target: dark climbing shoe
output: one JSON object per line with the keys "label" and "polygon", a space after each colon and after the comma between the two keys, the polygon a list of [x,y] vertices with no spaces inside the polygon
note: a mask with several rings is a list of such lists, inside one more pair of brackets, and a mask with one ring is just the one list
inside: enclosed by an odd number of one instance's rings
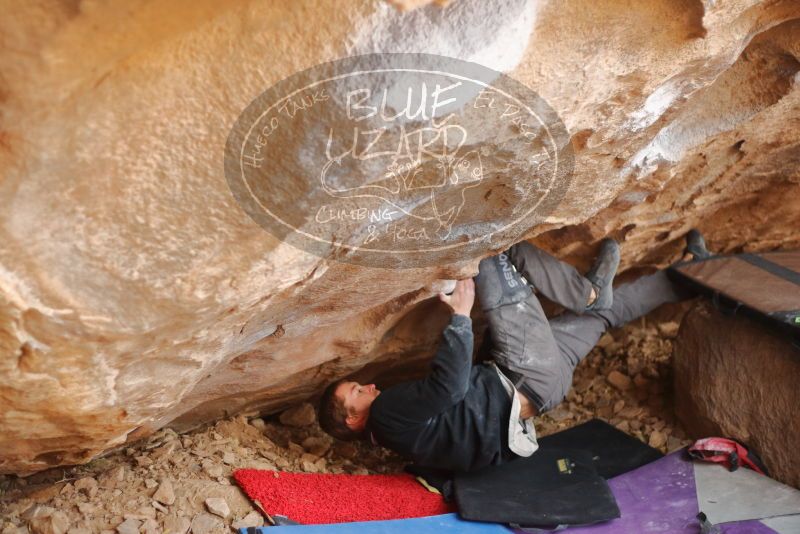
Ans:
{"label": "dark climbing shoe", "polygon": [[693,260],[709,258],[712,254],[708,251],[703,235],[696,229],[691,229],[686,236],[686,246],[684,250],[684,254],[691,254]]}
{"label": "dark climbing shoe", "polygon": [[602,241],[600,251],[591,269],[587,272],[586,277],[592,284],[595,290],[596,296],[595,300],[587,308],[587,310],[600,310],[612,308],[613,300],[613,290],[612,283],[620,261],[620,248],[617,242],[613,239],[607,238]]}

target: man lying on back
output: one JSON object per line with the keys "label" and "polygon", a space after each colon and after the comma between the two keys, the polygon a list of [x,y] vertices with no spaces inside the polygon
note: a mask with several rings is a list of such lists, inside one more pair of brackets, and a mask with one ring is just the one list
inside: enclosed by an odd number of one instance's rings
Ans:
{"label": "man lying on back", "polygon": [[[394,385],[382,392],[373,384],[363,385],[345,378],[329,385],[321,399],[319,418],[323,430],[341,440],[368,439],[373,443],[390,448],[418,465],[457,471],[468,471],[488,465],[497,465],[519,456],[530,456],[538,447],[532,416],[548,411],[562,401],[571,386],[573,371],[608,328],[615,328],[644,315],[666,302],[677,302],[694,294],[673,284],[662,270],[612,290],[612,283],[619,261],[619,246],[609,238],[603,242],[599,256],[586,276],[527,242],[517,243],[504,253],[481,260],[477,277],[458,281],[452,296],[438,295],[454,311],[426,378]],[[470,314],[476,291],[490,328],[492,363],[472,366],[473,336]],[[531,287],[569,310],[548,321]],[[702,235],[692,230],[687,237],[686,254],[696,257],[709,256]]]}

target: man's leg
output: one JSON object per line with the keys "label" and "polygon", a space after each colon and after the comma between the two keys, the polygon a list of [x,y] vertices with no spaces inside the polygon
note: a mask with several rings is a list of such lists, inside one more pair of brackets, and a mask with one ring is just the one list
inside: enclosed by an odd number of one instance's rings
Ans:
{"label": "man's leg", "polygon": [[522,241],[511,246],[508,250],[508,255],[514,265],[535,288],[550,300],[578,314],[583,313],[586,309],[592,289],[592,283],[572,266],[559,260],[528,242]]}
{"label": "man's leg", "polygon": [[[562,401],[571,386],[574,369],[592,349],[606,330],[621,326],[650,312],[664,303],[680,301],[695,296],[692,292],[672,283],[663,270],[615,288],[613,305],[610,309],[586,312],[582,314],[567,312],[551,320],[550,327],[558,349],[561,365],[557,374],[558,380],[545,389],[537,391],[543,402],[542,411],[551,409]],[[538,383],[532,382],[529,386],[535,389]]]}
{"label": "man's leg", "polygon": [[508,257],[502,253],[482,260],[479,265],[479,272],[475,279],[476,293],[488,322],[492,343],[491,354],[495,361],[520,390],[522,380],[536,388],[523,391],[538,409],[542,404],[537,392],[545,390],[559,379],[562,358],[541,305],[529,286],[519,273],[512,269]]}

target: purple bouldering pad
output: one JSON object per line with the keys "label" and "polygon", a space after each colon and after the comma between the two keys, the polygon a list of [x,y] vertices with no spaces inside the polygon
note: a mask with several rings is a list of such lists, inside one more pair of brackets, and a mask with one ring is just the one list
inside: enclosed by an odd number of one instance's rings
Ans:
{"label": "purple bouldering pad", "polygon": [[[683,451],[678,451],[635,470],[611,479],[609,485],[621,511],[621,517],[604,523],[581,527],[572,527],[562,530],[571,534],[699,534],[698,507],[692,461],[683,459]],[[723,534],[776,534],[773,530],[756,520],[719,525]]]}
{"label": "purple bouldering pad", "polygon": [[768,527],[758,520],[747,520],[749,521],[732,522],[718,525],[722,534],[778,534],[776,531]]}

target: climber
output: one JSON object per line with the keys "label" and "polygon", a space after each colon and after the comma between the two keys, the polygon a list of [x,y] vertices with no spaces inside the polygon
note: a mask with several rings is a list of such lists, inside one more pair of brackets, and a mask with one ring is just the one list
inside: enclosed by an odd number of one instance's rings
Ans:
{"label": "climber", "polygon": [[[606,238],[590,271],[583,277],[578,271],[525,241],[515,244],[503,253],[481,260],[477,277],[458,281],[452,295],[438,295],[454,312],[425,379],[398,384],[380,392],[374,384],[364,385],[344,378],[328,386],[321,399],[319,412],[320,424],[327,433],[342,440],[366,439],[395,451],[420,466],[466,472],[487,465],[498,465],[517,456],[530,456],[538,447],[532,418],[558,405],[569,391],[575,366],[588,354],[605,331],[641,317],[662,304],[694,296],[689,291],[673,284],[663,270],[612,289],[612,282],[619,263],[619,245]],[[470,314],[476,291],[488,323],[492,344],[492,363],[472,366],[473,340]],[[702,234],[692,229],[687,236],[685,259],[709,256]],[[548,320],[532,288],[567,309],[565,313]]]}

